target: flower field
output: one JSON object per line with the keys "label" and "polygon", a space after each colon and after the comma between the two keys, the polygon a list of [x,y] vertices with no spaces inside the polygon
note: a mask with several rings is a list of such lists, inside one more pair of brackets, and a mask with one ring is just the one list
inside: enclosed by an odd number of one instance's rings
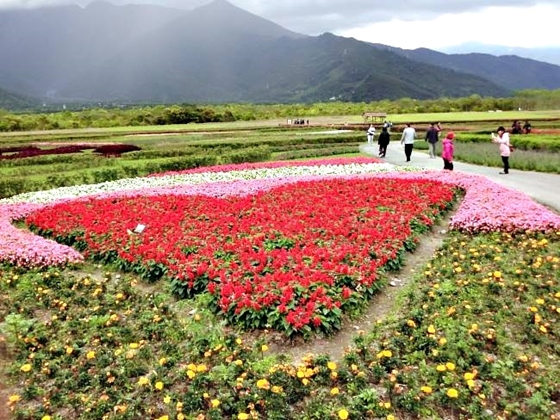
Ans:
{"label": "flower field", "polygon": [[[0,201],[0,294],[0,331],[11,360],[7,372],[11,384],[6,404],[14,419],[99,418],[207,419],[450,418],[559,418],[557,379],[560,372],[558,336],[560,217],[517,191],[506,189],[482,177],[439,171],[401,171],[374,159],[356,158],[225,166],[25,194]],[[407,254],[440,217],[462,197],[450,222],[451,234],[404,295],[401,311],[358,334],[343,360],[331,360],[328,355],[308,355],[299,365],[268,353],[267,330],[273,329],[289,337],[334,332],[343,327],[345,316],[355,316],[386,283],[386,271],[400,269]],[[253,329],[265,331],[256,342],[243,336]]]}

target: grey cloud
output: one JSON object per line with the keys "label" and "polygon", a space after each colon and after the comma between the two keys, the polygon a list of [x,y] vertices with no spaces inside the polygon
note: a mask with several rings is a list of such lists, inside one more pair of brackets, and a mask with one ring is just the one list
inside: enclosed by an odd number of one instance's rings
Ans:
{"label": "grey cloud", "polygon": [[[557,0],[455,0],[451,1],[431,0],[304,0],[229,0],[232,4],[277,23],[291,30],[306,34],[314,35],[326,32],[336,32],[367,25],[373,23],[385,22],[397,19],[408,21],[428,19],[446,13],[476,12],[484,8],[493,6],[516,7],[530,7],[536,4],[544,4],[557,5]],[[7,8],[22,7],[27,8],[47,5],[74,4],[86,5],[92,0],[0,0],[0,8]],[[175,8],[189,9],[212,0],[107,0],[115,4],[141,3],[146,4],[150,3]]]}
{"label": "grey cloud", "polygon": [[408,21],[429,19],[439,15],[450,13],[476,12],[487,7],[530,7],[536,4],[546,4],[557,5],[557,0],[530,1],[526,0],[455,0],[451,1],[431,0],[378,0],[374,2],[370,0],[279,0],[230,0],[233,4],[280,24],[294,31],[310,34],[339,31],[373,23],[385,22],[397,19]]}

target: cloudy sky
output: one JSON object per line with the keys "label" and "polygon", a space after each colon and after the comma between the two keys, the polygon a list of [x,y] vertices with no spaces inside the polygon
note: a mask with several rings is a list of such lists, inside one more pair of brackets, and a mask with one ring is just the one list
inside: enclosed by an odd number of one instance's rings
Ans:
{"label": "cloudy sky", "polygon": [[[422,47],[441,50],[447,47],[471,42],[492,45],[529,48],[546,47],[560,47],[560,0],[552,0],[361,0],[229,0],[234,5],[277,23],[288,29],[310,35],[317,35],[325,32],[408,49]],[[83,5],[92,0],[0,0],[0,8],[31,7],[47,5],[77,3]],[[149,3],[182,8],[188,8],[210,0],[107,0],[115,4]]]}

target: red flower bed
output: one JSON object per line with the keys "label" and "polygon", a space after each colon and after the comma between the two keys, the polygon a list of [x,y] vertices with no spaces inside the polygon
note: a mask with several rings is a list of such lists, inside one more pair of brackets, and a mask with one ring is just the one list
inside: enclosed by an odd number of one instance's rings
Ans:
{"label": "red flower bed", "polygon": [[79,153],[84,150],[93,149],[94,153],[98,153],[107,156],[119,156],[124,153],[141,150],[138,146],[126,144],[94,145],[96,144],[77,144],[73,145],[65,145],[47,149],[42,149],[35,146],[13,147],[0,149],[0,160],[5,159],[19,159],[39,156],[50,155],[70,154]]}
{"label": "red flower bed", "polygon": [[[413,248],[414,227],[425,227],[453,201],[454,188],[432,181],[384,179],[333,179],[290,184],[248,197],[215,198],[206,196],[173,195],[115,199],[92,199],[56,205],[28,217],[26,222],[35,229],[68,243],[75,243],[88,257],[116,261],[122,269],[132,270],[152,280],[164,275],[171,279],[175,294],[186,297],[202,292],[210,292],[213,309],[224,314],[230,322],[250,328],[271,327],[291,333],[316,329],[331,331],[340,326],[342,312],[364,302],[380,286],[375,282],[380,267],[398,265],[406,245]],[[131,232],[139,223],[147,226],[139,235]]]}

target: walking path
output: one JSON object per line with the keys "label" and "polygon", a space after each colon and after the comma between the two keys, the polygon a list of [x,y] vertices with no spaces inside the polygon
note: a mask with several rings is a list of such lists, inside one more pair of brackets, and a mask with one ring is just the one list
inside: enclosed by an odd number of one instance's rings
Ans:
{"label": "walking path", "polygon": [[[499,174],[501,167],[487,167],[454,161],[454,171],[482,175],[493,181],[509,188],[516,189],[523,192],[541,204],[560,212],[560,175],[510,169],[509,174],[505,175]],[[386,157],[382,160],[398,166],[408,166],[420,168],[437,169],[443,169],[443,162],[440,157],[430,158],[427,152],[413,150],[410,162],[405,162],[404,150],[399,141],[392,141],[388,147]],[[359,147],[362,152],[375,156],[379,155],[377,144],[372,145],[364,144]],[[515,152],[511,158],[511,165],[515,169]]]}

